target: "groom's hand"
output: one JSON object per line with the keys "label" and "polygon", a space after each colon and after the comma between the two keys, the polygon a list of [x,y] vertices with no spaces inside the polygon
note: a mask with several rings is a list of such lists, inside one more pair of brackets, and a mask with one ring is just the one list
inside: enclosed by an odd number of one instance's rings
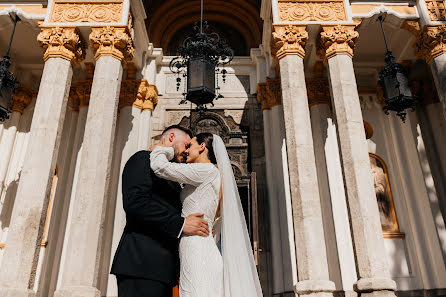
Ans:
{"label": "groom's hand", "polygon": [[209,235],[209,228],[208,223],[207,221],[203,219],[204,214],[200,213],[196,213],[190,215],[186,217],[184,227],[182,232],[186,235],[197,235],[201,236],[206,237]]}

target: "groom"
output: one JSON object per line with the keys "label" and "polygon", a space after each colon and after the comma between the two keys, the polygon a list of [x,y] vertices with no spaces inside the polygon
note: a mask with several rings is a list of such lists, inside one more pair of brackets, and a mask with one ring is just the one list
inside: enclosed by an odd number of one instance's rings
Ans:
{"label": "groom", "polygon": [[[150,151],[139,151],[128,160],[123,170],[122,183],[123,205],[126,216],[126,224],[112,264],[111,273],[117,276],[119,297],[172,297],[172,287],[176,284],[179,265],[178,246],[180,234],[207,236],[209,232],[207,222],[202,219],[203,214],[193,214],[185,218],[181,217],[180,185],[176,183],[156,177],[150,166]],[[176,162],[184,162],[186,158],[186,150],[190,143],[192,135],[191,131],[180,126],[174,125],[165,129],[162,136],[166,143],[174,148]]]}

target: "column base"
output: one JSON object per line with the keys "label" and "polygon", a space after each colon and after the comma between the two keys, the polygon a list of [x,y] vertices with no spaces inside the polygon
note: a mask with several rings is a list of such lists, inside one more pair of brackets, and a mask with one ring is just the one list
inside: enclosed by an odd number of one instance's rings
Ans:
{"label": "column base", "polygon": [[305,281],[300,281],[295,285],[294,289],[295,293],[302,297],[308,296],[315,297],[333,297],[333,293],[335,290],[335,286],[334,282],[327,280],[303,280]]}
{"label": "column base", "polygon": [[36,297],[36,293],[32,290],[28,289],[10,288],[0,288],[0,296],[3,297]]}
{"label": "column base", "polygon": [[97,288],[88,286],[68,286],[62,288],[58,290],[54,293],[54,297],[101,297],[101,293],[100,292]]}
{"label": "column base", "polygon": [[396,284],[394,280],[389,279],[369,278],[363,278],[359,280],[354,284],[354,289],[363,297],[395,297]]}

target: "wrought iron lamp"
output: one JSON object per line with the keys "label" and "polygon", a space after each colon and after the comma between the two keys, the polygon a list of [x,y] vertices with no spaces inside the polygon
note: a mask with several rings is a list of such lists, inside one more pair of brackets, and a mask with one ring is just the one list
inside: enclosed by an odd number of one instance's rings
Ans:
{"label": "wrought iron lamp", "polygon": [[17,81],[13,73],[8,70],[11,64],[9,55],[17,22],[20,20],[18,16],[14,13],[15,14],[10,15],[14,22],[13,30],[10,39],[7,51],[3,58],[0,62],[0,123],[9,118],[10,109],[9,109],[13,94]]}
{"label": "wrought iron lamp", "polygon": [[402,65],[395,62],[395,58],[390,50],[389,50],[387,41],[383,26],[383,17],[379,15],[378,19],[379,19],[386,47],[386,55],[385,57],[386,67],[381,70],[379,74],[379,83],[383,90],[385,105],[383,108],[384,112],[388,115],[390,111],[395,111],[404,123],[407,115],[406,110],[410,108],[414,111],[417,100],[415,96],[412,95],[408,77],[406,71]]}
{"label": "wrought iron lamp", "polygon": [[213,104],[213,100],[223,97],[218,91],[218,75],[222,73],[223,82],[225,82],[227,71],[218,67],[226,64],[233,60],[234,54],[232,49],[227,46],[217,33],[206,33],[202,30],[208,28],[207,23],[203,21],[203,0],[201,0],[201,11],[200,26],[196,22],[194,28],[195,34],[190,37],[186,38],[182,45],[178,49],[179,56],[172,59],[169,65],[171,71],[177,74],[177,89],[178,91],[181,83],[181,75],[185,78],[187,88],[183,94],[184,98],[180,104],[186,103],[188,101],[197,105],[197,109],[201,110],[205,109],[205,104]]}

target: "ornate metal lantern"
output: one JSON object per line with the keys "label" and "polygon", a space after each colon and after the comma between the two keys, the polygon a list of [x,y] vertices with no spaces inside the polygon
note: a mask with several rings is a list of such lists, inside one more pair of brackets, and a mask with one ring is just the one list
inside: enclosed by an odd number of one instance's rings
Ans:
{"label": "ornate metal lantern", "polygon": [[213,104],[213,100],[223,97],[218,91],[218,74],[222,73],[223,82],[225,82],[227,71],[218,67],[226,64],[233,60],[234,54],[232,50],[219,38],[218,34],[214,33],[207,34],[203,32],[203,25],[207,30],[207,23],[203,21],[203,1],[201,1],[201,14],[200,27],[196,23],[194,27],[195,34],[184,41],[182,45],[178,49],[179,56],[174,58],[169,64],[170,70],[178,75],[177,80],[177,89],[178,91],[181,83],[181,74],[186,80],[187,90],[183,93],[184,97],[180,104],[186,103],[186,101],[196,104],[198,109],[205,109],[205,104]]}
{"label": "ornate metal lantern", "polygon": [[388,48],[387,40],[385,34],[383,26],[383,20],[382,16],[378,16],[383,34],[387,52],[385,57],[386,67],[381,70],[379,74],[379,83],[383,90],[385,105],[383,108],[384,112],[388,115],[390,111],[395,111],[404,123],[407,115],[406,109],[410,108],[415,111],[415,105],[417,101],[415,96],[412,95],[407,74],[403,66],[395,62],[395,58],[392,53]]}
{"label": "ornate metal lantern", "polygon": [[0,62],[0,123],[9,118],[8,114],[10,113],[9,107],[12,99],[12,95],[14,91],[17,81],[12,72],[8,71],[11,64],[9,55],[16,26],[17,22],[19,21],[19,17],[15,14],[10,16],[13,18],[14,22],[13,30],[11,35],[7,52],[3,58]]}

